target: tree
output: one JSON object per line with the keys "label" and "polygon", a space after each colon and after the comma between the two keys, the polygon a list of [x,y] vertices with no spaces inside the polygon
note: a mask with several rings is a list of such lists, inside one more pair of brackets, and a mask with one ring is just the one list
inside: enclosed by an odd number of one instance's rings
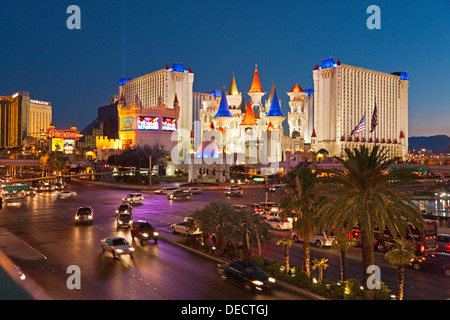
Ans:
{"label": "tree", "polygon": [[69,162],[69,158],[65,156],[58,152],[54,152],[50,153],[50,161],[52,169],[58,173],[61,173],[67,170],[67,165]]}
{"label": "tree", "polygon": [[352,247],[356,246],[357,245],[357,241],[356,239],[352,237],[348,237],[346,232],[342,231],[340,232],[336,232],[336,234],[331,246],[333,248],[338,248],[340,251],[340,263],[341,277],[341,281],[343,282],[347,280],[346,269],[346,251]]}
{"label": "tree", "polygon": [[342,230],[347,227],[358,225],[361,231],[361,239],[363,274],[363,294],[366,299],[374,299],[373,291],[368,288],[367,281],[370,276],[367,272],[369,266],[374,265],[374,251],[373,244],[374,232],[377,228],[382,233],[386,228],[395,237],[399,236],[403,238],[410,229],[409,221],[413,227],[423,226],[423,219],[417,207],[411,200],[407,194],[396,191],[391,181],[401,180],[409,178],[411,174],[398,169],[387,173],[389,166],[400,158],[388,159],[386,150],[376,145],[370,150],[364,146],[351,150],[347,148],[345,152],[347,159],[336,157],[334,158],[345,167],[345,171],[334,171],[332,176],[325,179],[335,187],[330,197],[322,204],[320,211],[320,226],[334,226],[336,230]]}
{"label": "tree", "polygon": [[318,187],[318,181],[317,173],[308,168],[301,168],[289,173],[285,182],[285,191],[286,195],[281,199],[280,203],[283,218],[290,217],[294,211],[298,217],[293,224],[293,229],[298,232],[299,236],[303,239],[303,270],[310,277],[310,256],[309,239],[315,236],[318,230],[317,228],[319,204],[321,200]]}
{"label": "tree", "polygon": [[[146,168],[149,164],[149,157],[151,157],[152,166],[158,164],[163,165],[166,163],[165,160],[169,153],[163,145],[156,144],[153,146],[145,145],[143,146],[129,147],[124,150],[119,154],[113,155],[108,158],[108,164],[116,166],[131,167],[141,167],[142,165]],[[148,159],[148,161],[143,162],[142,159]]]}
{"label": "tree", "polygon": [[288,274],[290,270],[290,259],[289,250],[292,244],[293,239],[291,238],[283,238],[277,242],[276,245],[278,245],[282,244],[283,246],[284,266],[286,274]]}
{"label": "tree", "polygon": [[312,270],[318,269],[319,271],[318,282],[321,283],[323,279],[323,273],[325,269],[329,267],[328,263],[327,265],[328,259],[324,258],[323,258],[320,260],[314,259],[313,263]]}
{"label": "tree", "polygon": [[412,259],[416,258],[415,252],[415,248],[406,241],[402,240],[394,240],[394,242],[388,244],[388,251],[384,256],[387,261],[391,264],[397,266],[397,279],[398,287],[397,300],[403,300],[404,292],[404,285],[405,279],[404,272],[405,268],[404,266],[409,263]]}

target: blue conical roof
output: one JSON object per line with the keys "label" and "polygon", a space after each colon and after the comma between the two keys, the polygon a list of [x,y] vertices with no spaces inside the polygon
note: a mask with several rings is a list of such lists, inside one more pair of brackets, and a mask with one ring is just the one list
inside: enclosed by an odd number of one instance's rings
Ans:
{"label": "blue conical roof", "polygon": [[214,118],[221,117],[233,117],[233,116],[230,111],[229,108],[224,89],[222,91],[222,96],[218,110],[218,111],[214,117]]}
{"label": "blue conical roof", "polygon": [[270,108],[267,114],[266,113],[266,117],[285,117],[281,110],[281,109],[277,96],[276,89],[274,89],[274,91],[271,103]]}

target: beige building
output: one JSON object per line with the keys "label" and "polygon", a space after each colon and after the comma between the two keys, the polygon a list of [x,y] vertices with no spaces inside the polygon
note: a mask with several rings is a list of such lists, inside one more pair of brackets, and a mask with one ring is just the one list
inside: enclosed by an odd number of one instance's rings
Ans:
{"label": "beige building", "polygon": [[[386,73],[353,66],[334,62],[333,58],[323,60],[321,68],[317,65],[313,72],[314,88],[314,101],[313,128],[316,135],[313,148],[317,151],[325,148],[330,156],[344,156],[345,148],[355,148],[362,144],[370,147],[376,144],[386,148],[390,157],[399,156],[405,159],[408,154],[408,92],[409,82],[407,74],[403,72]],[[358,125],[365,115],[365,131],[357,134],[351,135],[352,130]],[[371,133],[371,121],[374,110],[377,105],[377,125]]]}

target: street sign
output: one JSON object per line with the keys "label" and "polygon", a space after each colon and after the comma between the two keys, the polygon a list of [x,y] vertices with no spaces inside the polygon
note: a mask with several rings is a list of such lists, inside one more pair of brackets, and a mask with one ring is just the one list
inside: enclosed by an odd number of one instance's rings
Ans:
{"label": "street sign", "polygon": [[5,189],[7,191],[29,191],[31,189],[29,185],[25,185],[23,186],[6,186]]}

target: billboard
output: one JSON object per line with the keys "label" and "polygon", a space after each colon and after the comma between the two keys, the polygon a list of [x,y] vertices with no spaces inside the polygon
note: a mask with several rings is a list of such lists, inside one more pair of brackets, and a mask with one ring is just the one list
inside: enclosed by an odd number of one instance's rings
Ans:
{"label": "billboard", "polygon": [[67,155],[71,155],[75,154],[75,140],[73,139],[64,139],[63,142],[63,154]]}
{"label": "billboard", "polygon": [[121,130],[127,130],[125,131],[131,130],[134,122],[134,118],[132,117],[124,117],[126,118],[122,118],[120,122],[120,126]]}
{"label": "billboard", "polygon": [[165,131],[175,131],[176,129],[176,119],[172,118],[163,117],[162,122],[162,130]]}
{"label": "billboard", "polygon": [[63,150],[64,139],[60,138],[55,138],[51,139],[51,150],[52,152],[56,151],[58,152],[62,152]]}
{"label": "billboard", "polygon": [[159,117],[151,117],[147,116],[145,117],[142,116],[138,117],[138,130],[159,130]]}

